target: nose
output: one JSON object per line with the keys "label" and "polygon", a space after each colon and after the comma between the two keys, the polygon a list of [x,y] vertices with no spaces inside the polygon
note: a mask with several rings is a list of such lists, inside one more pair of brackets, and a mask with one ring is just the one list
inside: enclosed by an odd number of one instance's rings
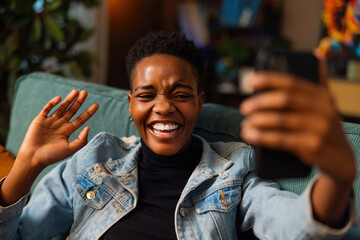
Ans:
{"label": "nose", "polygon": [[165,95],[160,95],[157,100],[154,106],[153,107],[153,111],[158,114],[165,115],[167,115],[175,112],[176,110],[175,106],[173,105],[171,100]]}

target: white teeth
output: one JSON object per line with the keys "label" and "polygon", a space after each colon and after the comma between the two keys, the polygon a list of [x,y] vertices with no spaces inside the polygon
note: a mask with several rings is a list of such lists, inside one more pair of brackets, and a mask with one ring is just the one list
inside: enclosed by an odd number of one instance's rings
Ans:
{"label": "white teeth", "polygon": [[152,130],[157,134],[162,135],[170,135],[175,133],[177,131],[175,130],[171,132],[162,132],[155,129]]}
{"label": "white teeth", "polygon": [[156,123],[152,125],[152,128],[155,130],[176,130],[179,126],[178,124],[174,124],[172,123],[168,124]]}

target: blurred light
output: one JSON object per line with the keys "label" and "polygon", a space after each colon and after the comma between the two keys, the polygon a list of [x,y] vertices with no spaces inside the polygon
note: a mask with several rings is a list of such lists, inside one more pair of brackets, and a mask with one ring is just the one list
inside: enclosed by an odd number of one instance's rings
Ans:
{"label": "blurred light", "polygon": [[39,13],[44,11],[44,0],[36,0],[33,5],[33,10],[38,13]]}

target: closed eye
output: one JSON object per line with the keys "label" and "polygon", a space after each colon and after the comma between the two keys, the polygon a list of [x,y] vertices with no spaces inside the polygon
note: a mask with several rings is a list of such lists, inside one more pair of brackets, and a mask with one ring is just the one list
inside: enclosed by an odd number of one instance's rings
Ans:
{"label": "closed eye", "polygon": [[194,97],[192,95],[186,94],[177,94],[173,97],[176,99],[180,100],[184,100]]}
{"label": "closed eye", "polygon": [[150,94],[142,94],[135,96],[140,99],[146,100],[150,100],[154,98],[154,95]]}

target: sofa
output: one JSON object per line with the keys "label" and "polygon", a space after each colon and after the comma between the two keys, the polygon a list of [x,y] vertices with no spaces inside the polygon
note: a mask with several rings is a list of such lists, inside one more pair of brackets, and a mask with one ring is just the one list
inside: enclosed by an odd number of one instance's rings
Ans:
{"label": "sofa", "polygon": [[[96,101],[100,106],[98,112],[86,123],[90,128],[89,139],[101,131],[106,131],[119,136],[125,136],[138,135],[135,125],[128,120],[128,109],[127,94],[128,90],[122,90],[107,86],[92,83],[69,79],[46,73],[36,72],[20,77],[17,81],[11,110],[10,127],[5,148],[9,152],[16,156],[27,129],[31,121],[41,110],[47,101],[58,95],[64,98],[72,89],[84,89],[88,91],[88,99],[79,111],[79,113]],[[203,112],[199,118],[195,128],[194,133],[201,136],[210,142],[215,141],[241,141],[240,136],[240,123],[243,117],[236,108],[210,103],[206,103],[203,108]],[[358,124],[344,122],[343,125],[347,138],[351,145],[359,165],[360,157],[360,125]],[[297,193],[301,193],[305,188],[307,184],[316,173],[316,168],[309,177],[300,179],[287,179],[278,181],[282,189]],[[347,234],[345,239],[360,239],[360,227],[353,227]],[[40,175],[33,186],[32,191],[36,186],[37,182],[55,166],[49,166]],[[359,194],[360,188],[360,180],[358,178],[354,185],[355,191],[355,195]],[[356,196],[356,206],[360,211],[360,198]],[[75,138],[79,132],[75,132],[71,140]],[[0,160],[0,167],[4,162]]]}

